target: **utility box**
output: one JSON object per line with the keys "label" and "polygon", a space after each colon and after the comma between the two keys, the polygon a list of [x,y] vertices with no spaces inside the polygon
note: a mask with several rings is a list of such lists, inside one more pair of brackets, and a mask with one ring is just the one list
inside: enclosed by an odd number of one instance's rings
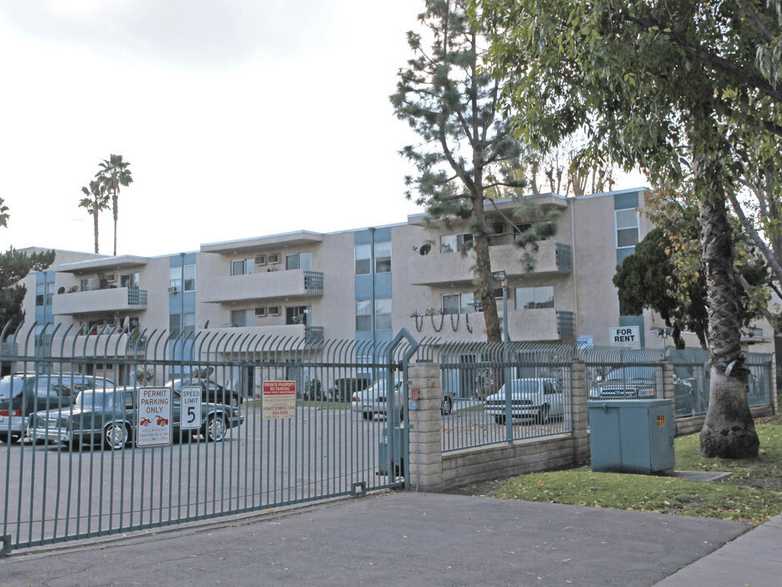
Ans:
{"label": "utility box", "polygon": [[672,472],[674,468],[674,446],[675,426],[672,401],[661,399],[635,400],[594,400],[588,402],[592,470],[597,472],[606,471],[636,473],[661,473]]}

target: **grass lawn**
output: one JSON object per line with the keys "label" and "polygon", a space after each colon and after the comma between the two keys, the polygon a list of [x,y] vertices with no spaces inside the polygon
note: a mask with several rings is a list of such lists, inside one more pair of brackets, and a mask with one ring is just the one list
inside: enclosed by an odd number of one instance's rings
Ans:
{"label": "grass lawn", "polygon": [[732,475],[724,481],[710,483],[689,481],[672,477],[608,473],[594,473],[587,468],[524,475],[504,481],[489,482],[464,488],[461,492],[494,496],[499,498],[550,502],[595,507],[605,507],[693,516],[712,517],[758,524],[782,512],[782,417],[755,421],[761,444],[761,453],[758,459],[733,461],[717,459],[705,459],[698,453],[698,435],[676,438],[676,470],[730,471]]}

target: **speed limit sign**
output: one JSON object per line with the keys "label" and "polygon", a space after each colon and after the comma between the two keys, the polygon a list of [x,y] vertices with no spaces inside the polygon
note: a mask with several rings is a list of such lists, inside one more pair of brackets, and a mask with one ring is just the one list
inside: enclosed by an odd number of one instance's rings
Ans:
{"label": "speed limit sign", "polygon": [[180,428],[184,430],[195,429],[200,429],[201,425],[201,402],[202,390],[200,386],[182,386],[181,395]]}

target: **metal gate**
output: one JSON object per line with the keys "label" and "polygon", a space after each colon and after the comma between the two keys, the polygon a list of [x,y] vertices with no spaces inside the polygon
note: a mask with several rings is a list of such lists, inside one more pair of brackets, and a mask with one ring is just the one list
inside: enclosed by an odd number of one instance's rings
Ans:
{"label": "metal gate", "polygon": [[[9,374],[0,380],[0,530],[6,549],[98,536],[324,499],[405,485],[407,456],[407,364],[418,344],[406,331],[384,344],[348,340],[317,340],[261,336],[240,328],[206,330],[170,338],[165,332],[125,332],[114,330],[85,335],[56,326],[33,327],[24,335],[0,336],[0,362]],[[286,376],[293,365],[298,377],[291,383]]]}

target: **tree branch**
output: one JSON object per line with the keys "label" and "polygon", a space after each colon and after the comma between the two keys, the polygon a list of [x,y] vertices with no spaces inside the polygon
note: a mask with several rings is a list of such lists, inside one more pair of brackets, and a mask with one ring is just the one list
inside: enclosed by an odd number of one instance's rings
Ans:
{"label": "tree branch", "polygon": [[738,217],[742,225],[756,246],[760,249],[768,264],[774,273],[778,281],[782,282],[782,265],[754,227],[753,223],[748,219],[733,191],[727,190],[727,196],[735,213]]}

